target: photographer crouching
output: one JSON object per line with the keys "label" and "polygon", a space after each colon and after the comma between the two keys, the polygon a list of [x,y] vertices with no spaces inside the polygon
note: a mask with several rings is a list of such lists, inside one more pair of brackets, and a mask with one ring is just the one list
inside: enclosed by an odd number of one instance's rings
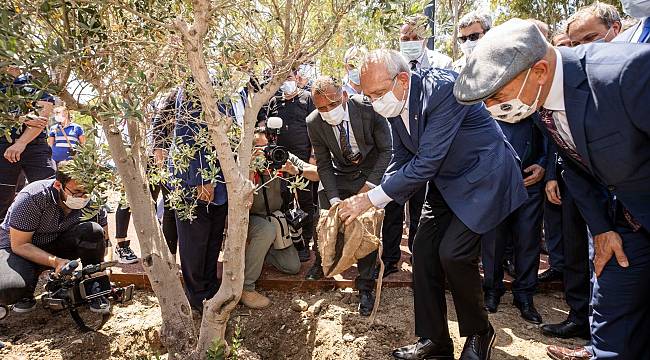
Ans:
{"label": "photographer crouching", "polygon": [[[15,312],[24,313],[33,310],[36,305],[34,294],[40,272],[48,268],[53,268],[57,273],[71,260],[80,258],[83,265],[100,263],[104,256],[108,236],[106,215],[103,209],[89,221],[82,220],[82,209],[88,205],[90,198],[81,184],[66,174],[66,168],[70,166],[68,161],[63,161],[59,164],[55,179],[36,181],[29,184],[17,194],[0,228],[0,305],[12,305]],[[105,297],[97,297],[90,302],[90,310],[99,313],[108,313],[111,307]]]}
{"label": "photographer crouching", "polygon": [[[285,179],[278,176],[273,177],[273,170],[279,170],[285,178],[300,175],[309,180],[314,181],[319,181],[316,166],[303,161],[283,148],[276,145],[274,129],[258,128],[255,131],[253,157],[264,158],[267,166],[263,171],[251,171],[251,180],[259,188],[255,194],[250,212],[245,259],[245,276],[243,292],[241,298],[241,303],[250,308],[259,309],[267,307],[271,302],[267,297],[255,291],[255,283],[261,273],[264,263],[270,264],[279,271],[286,274],[295,274],[299,272],[301,265],[297,250],[293,245],[292,237],[295,237],[300,228],[299,223],[296,230],[292,224],[293,216],[284,211],[282,190]],[[271,140],[269,145],[269,136]]]}

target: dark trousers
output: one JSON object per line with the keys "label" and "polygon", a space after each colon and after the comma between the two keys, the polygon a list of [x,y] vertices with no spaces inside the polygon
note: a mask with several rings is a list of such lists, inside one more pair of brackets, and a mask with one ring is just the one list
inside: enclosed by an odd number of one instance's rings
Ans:
{"label": "dark trousers", "polygon": [[484,279],[483,288],[485,292],[496,293],[500,295],[506,290],[503,283],[504,271],[502,264],[507,244],[510,239],[513,245],[513,256],[517,276],[513,283],[512,290],[515,300],[525,302],[531,301],[537,285],[537,275],[539,267],[540,249],[539,236],[541,232],[542,210],[544,195],[539,185],[534,185],[528,188],[528,199],[516,211],[511,214],[499,225],[494,229],[483,235],[481,242],[482,246],[481,250],[484,273]]}
{"label": "dark trousers", "polygon": [[191,306],[197,309],[203,309],[203,301],[212,298],[218,290],[219,286],[217,271],[217,262],[222,245],[227,214],[227,204],[221,205],[209,205],[199,204],[195,209],[196,218],[192,221],[182,220],[176,216],[181,267],[187,296]]}
{"label": "dark trousers", "polygon": [[487,312],[484,308],[480,274],[478,265],[480,252],[480,235],[467,228],[450,209],[435,186],[430,183],[413,246],[413,284],[415,315],[415,332],[417,336],[431,339],[435,341],[449,341],[450,337],[448,328],[445,292],[445,279],[446,277],[454,302],[459,325],[460,336],[464,337],[486,331],[489,325]]}
{"label": "dark trousers", "polygon": [[564,256],[562,232],[562,209],[561,205],[557,205],[545,200],[544,203],[543,217],[544,229],[544,239],[548,253],[550,267],[559,271],[564,271]]}
{"label": "dark trousers", "polygon": [[[102,261],[105,249],[105,245],[103,228],[95,222],[85,222],[76,225],[64,232],[52,243],[42,248],[44,250],[57,257],[71,260],[79,258],[84,266],[90,264],[96,264]],[[22,298],[33,297],[39,274],[46,267],[36,264],[13,253],[10,248],[0,249],[0,304],[7,305],[14,304]]]}
{"label": "dark trousers", "polygon": [[[370,291],[374,290],[375,286],[374,272],[377,261],[378,252],[374,251],[357,262],[357,267],[359,274],[355,280],[355,285],[358,290]],[[331,207],[324,190],[319,193],[320,208],[326,210]],[[344,191],[339,188],[339,195],[342,200],[346,199],[357,194],[356,192]],[[316,248],[316,255],[315,266],[321,266],[321,257],[320,252]]]}
{"label": "dark trousers", "polygon": [[17,163],[11,163],[3,156],[8,147],[12,145],[5,142],[0,143],[0,223],[4,218],[6,213],[14,198],[19,177],[22,171],[24,172],[26,179],[30,182],[51,178],[54,178],[56,170],[55,164],[51,158],[51,149],[44,140],[34,140],[32,143],[28,144]]}
{"label": "dark trousers", "polygon": [[650,295],[650,233],[645,228],[636,233],[626,226],[618,225],[616,229],[622,239],[624,251],[629,261],[629,268],[623,268],[619,266],[615,257],[610,260],[599,277],[593,279],[593,292],[592,303],[593,311],[591,327],[592,333],[592,351],[596,359],[650,359],[650,353],[647,348],[650,337],[650,303],[648,299]]}
{"label": "dark trousers", "polygon": [[[395,202],[391,202],[385,206],[385,216],[382,231],[382,240],[384,248],[382,259],[385,263],[389,262],[396,263],[400,260],[401,256],[400,246],[403,234],[404,216],[404,206]],[[426,194],[426,188],[424,185],[415,195],[408,200],[409,214],[410,218],[408,244],[409,250],[413,253],[413,243],[421,214]]]}
{"label": "dark trousers", "polygon": [[314,217],[315,209],[313,196],[312,186],[308,186],[305,190],[297,190],[298,203],[301,209],[307,213],[308,215],[302,226],[302,235],[306,246],[308,246],[314,234],[314,230],[315,226],[314,221],[315,215]]}
{"label": "dark trousers", "polygon": [[561,210],[562,218],[562,246],[564,262],[563,280],[565,299],[570,308],[568,320],[580,325],[588,324],[590,286],[589,241],[586,224],[576,205],[575,200],[562,180],[559,184],[562,198]]}
{"label": "dark trousers", "polygon": [[[149,186],[154,202],[155,202],[160,192],[162,192],[164,203],[164,207],[162,223],[162,230],[169,249],[172,254],[176,254],[178,239],[175,214],[174,210],[168,207],[167,198],[169,191],[165,185]],[[127,237],[131,214],[130,207],[124,208],[120,205],[116,211],[115,217],[116,229],[116,238],[123,239]]]}

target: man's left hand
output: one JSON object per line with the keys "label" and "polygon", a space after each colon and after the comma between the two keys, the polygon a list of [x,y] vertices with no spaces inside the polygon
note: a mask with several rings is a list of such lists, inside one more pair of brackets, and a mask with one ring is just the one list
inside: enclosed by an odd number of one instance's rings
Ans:
{"label": "man's left hand", "polygon": [[349,225],[359,216],[365,212],[373,206],[366,192],[362,194],[358,194],[343,201],[339,206],[340,211],[339,212],[341,219],[345,221],[345,225]]}
{"label": "man's left hand", "polygon": [[524,169],[525,174],[532,173],[525,178],[524,179],[524,185],[527,187],[539,182],[543,179],[545,173],[545,169],[539,165],[538,164],[534,164]]}
{"label": "man's left hand", "polygon": [[4,157],[11,163],[15,163],[19,161],[20,161],[21,155],[24,151],[26,147],[26,145],[22,143],[18,142],[17,142],[12,145],[5,150]]}
{"label": "man's left hand", "polygon": [[299,173],[299,169],[289,160],[286,161],[286,162],[280,170],[280,171],[285,172],[289,174],[294,176],[298,174]]}

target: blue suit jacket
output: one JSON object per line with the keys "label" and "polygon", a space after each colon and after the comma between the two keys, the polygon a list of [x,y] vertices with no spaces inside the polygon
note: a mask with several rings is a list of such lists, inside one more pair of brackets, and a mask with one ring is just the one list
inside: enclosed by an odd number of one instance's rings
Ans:
{"label": "blue suit jacket", "polygon": [[[535,119],[539,118],[539,114],[535,113],[517,123],[510,123],[499,121],[497,122],[510,145],[511,144],[521,161],[521,168],[524,169],[534,164],[540,165],[543,169],[547,167],[547,142],[546,138],[535,123]],[[538,190],[544,186],[544,180],[530,186],[528,190],[534,189]]]}
{"label": "blue suit jacket", "polygon": [[[573,186],[568,184],[579,205],[589,201],[588,196],[607,190],[616,196],[631,213],[646,229],[650,229],[650,115],[650,47],[642,44],[606,43],[602,44],[591,44],[574,48],[559,48],[562,55],[564,75],[564,96],[567,119],[578,152],[587,165],[582,167],[573,162],[571,167],[575,170],[582,170],[582,182]],[[605,220],[595,223],[583,212],[591,210],[582,206],[581,210],[593,233],[597,234],[603,230],[607,231]],[[592,209],[601,213],[598,217],[603,218],[602,207]],[[583,188],[590,183],[591,189]]]}
{"label": "blue suit jacket", "polygon": [[459,104],[453,95],[453,86],[457,73],[439,69],[430,69],[412,74],[409,100],[410,136],[400,117],[390,119],[393,135],[393,158],[382,181],[382,187],[386,194],[399,203],[404,203],[429,181],[436,185],[446,202],[454,213],[470,230],[480,234],[490,231],[525,201],[527,197],[516,155],[505,139],[501,130],[482,104],[468,106]]}

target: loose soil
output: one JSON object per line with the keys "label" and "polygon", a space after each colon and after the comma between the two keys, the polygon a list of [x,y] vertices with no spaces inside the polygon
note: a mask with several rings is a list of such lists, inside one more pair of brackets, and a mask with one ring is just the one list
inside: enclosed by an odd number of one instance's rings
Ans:
{"label": "loose soil", "polygon": [[[251,310],[240,306],[233,312],[227,336],[232,339],[236,326],[241,329],[241,346],[238,359],[391,359],[390,354],[393,348],[415,341],[412,292],[409,288],[384,289],[376,324],[371,327],[366,320],[356,313],[357,293],[349,289],[312,293],[264,292],[274,303],[265,310]],[[53,314],[39,306],[34,312],[24,315],[13,313],[0,322],[0,339],[7,347],[0,351],[0,359],[155,359],[158,353],[164,360],[164,350],[160,344],[158,329],[161,323],[157,299],[150,292],[138,291],[130,304],[113,306],[112,316],[99,332],[80,333],[71,318],[65,313]],[[497,331],[497,341],[491,359],[546,359],[545,348],[549,344],[582,345],[583,340],[563,340],[544,337],[536,326],[524,322],[519,316],[518,310],[511,305],[512,297],[508,293],[503,299],[498,313],[490,315],[490,319]],[[566,306],[559,293],[542,293],[535,297],[537,307],[546,322],[560,322],[567,316]],[[458,357],[465,341],[459,337],[455,311],[449,293],[447,299],[450,329]]]}

